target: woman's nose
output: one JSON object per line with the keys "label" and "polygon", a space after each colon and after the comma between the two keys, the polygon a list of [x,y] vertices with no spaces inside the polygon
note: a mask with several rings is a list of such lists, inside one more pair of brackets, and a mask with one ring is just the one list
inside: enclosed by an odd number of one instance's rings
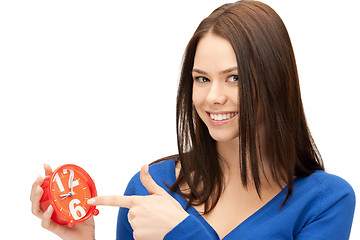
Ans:
{"label": "woman's nose", "polygon": [[209,90],[207,98],[208,103],[211,104],[217,104],[221,105],[226,103],[227,100],[225,88],[221,83],[222,82],[213,82],[210,87]]}

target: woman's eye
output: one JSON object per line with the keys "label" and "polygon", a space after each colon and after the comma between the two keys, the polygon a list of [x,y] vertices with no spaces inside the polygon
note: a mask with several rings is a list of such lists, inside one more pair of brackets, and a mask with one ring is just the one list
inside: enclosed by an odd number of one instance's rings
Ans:
{"label": "woman's eye", "polygon": [[195,79],[199,82],[202,83],[211,81],[207,78],[205,77],[196,77]]}
{"label": "woman's eye", "polygon": [[228,79],[228,81],[233,82],[237,82],[238,80],[238,76],[236,75],[232,75],[234,76],[230,76]]}

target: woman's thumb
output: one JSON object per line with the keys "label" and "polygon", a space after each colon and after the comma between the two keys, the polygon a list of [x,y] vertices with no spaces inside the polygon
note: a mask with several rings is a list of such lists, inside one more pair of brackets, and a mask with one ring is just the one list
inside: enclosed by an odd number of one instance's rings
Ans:
{"label": "woman's thumb", "polygon": [[161,194],[161,195],[165,192],[166,194],[166,191],[155,182],[151,176],[149,172],[149,166],[147,165],[143,165],[140,172],[140,179],[145,188],[148,190],[150,195],[155,194]]}

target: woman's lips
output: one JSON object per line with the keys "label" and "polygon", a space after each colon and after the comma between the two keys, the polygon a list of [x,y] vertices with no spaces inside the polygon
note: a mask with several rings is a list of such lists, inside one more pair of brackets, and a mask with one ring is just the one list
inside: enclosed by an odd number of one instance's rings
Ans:
{"label": "woman's lips", "polygon": [[214,113],[209,113],[211,119],[214,120],[218,121],[225,120],[232,118],[239,113],[237,112],[229,112],[227,113],[222,113],[218,114]]}
{"label": "woman's lips", "polygon": [[207,112],[210,119],[211,124],[216,126],[220,126],[225,124],[232,120],[237,114],[238,116],[238,112],[216,112],[218,113],[212,112]]}

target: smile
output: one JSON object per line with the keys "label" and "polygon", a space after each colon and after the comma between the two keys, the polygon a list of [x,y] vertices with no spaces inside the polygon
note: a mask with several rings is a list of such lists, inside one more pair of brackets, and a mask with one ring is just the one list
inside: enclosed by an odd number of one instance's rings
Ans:
{"label": "smile", "polygon": [[227,113],[217,114],[209,113],[211,119],[216,121],[220,121],[225,120],[232,118],[238,114],[238,112],[231,112]]}

